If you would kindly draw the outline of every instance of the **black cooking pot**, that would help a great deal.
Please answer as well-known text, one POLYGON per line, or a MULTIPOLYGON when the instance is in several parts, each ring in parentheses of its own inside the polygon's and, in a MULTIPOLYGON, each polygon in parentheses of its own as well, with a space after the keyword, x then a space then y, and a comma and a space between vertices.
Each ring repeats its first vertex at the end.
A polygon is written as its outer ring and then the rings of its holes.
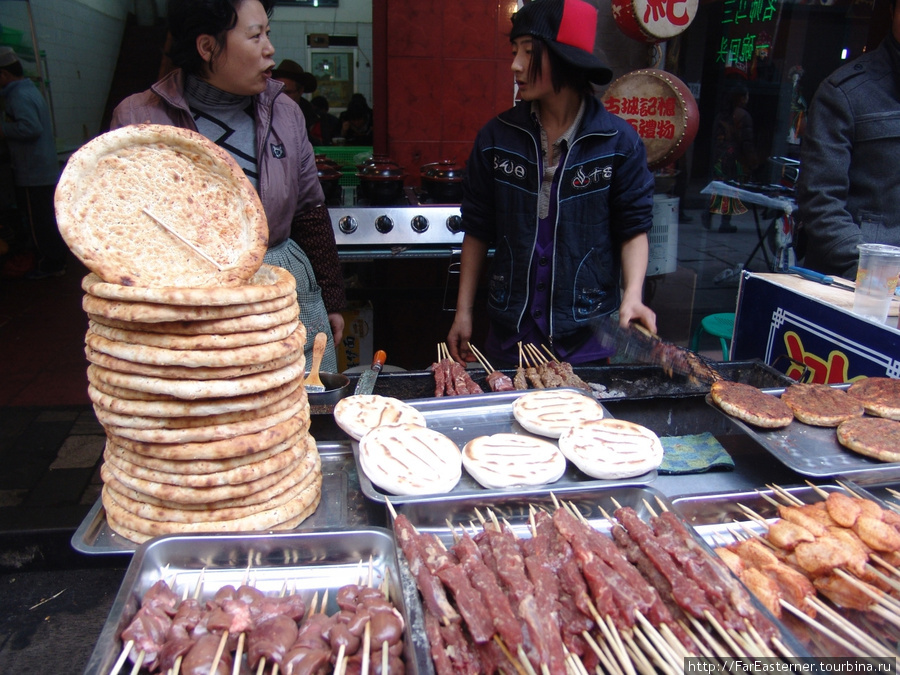
POLYGON ((451 160, 444 160, 423 165, 420 169, 420 176, 421 186, 431 200, 436 203, 449 204, 459 204, 462 199, 462 183, 464 175, 464 168, 451 160))
POLYGON ((392 204, 402 196, 405 179, 407 175, 400 166, 388 158, 381 156, 376 156, 370 161, 360 166, 356 175, 359 180, 358 194, 364 199, 376 204, 392 204))
POLYGON ((352 394, 351 381, 345 374, 320 372, 319 376, 325 388, 325 392, 307 393, 309 404, 310 406, 321 405, 334 405, 340 400, 352 394))
POLYGON ((326 201, 339 199, 342 193, 342 188, 340 182, 343 176, 342 172, 327 163, 321 163, 317 160, 316 164, 318 179, 324 193, 326 201))

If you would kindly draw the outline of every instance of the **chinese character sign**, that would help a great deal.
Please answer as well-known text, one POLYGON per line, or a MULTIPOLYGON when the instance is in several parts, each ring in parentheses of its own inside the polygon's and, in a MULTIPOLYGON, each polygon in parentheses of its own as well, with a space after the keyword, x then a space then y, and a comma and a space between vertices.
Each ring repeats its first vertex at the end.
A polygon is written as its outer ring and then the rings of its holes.
POLYGON ((628 122, 637 132, 645 143, 650 169, 656 169, 670 164, 680 157, 696 136, 698 124, 698 115, 696 102, 687 87, 677 78, 665 71, 653 69, 643 69, 626 74, 611 84, 602 100, 607 110, 628 122))
POLYGON ((697 14, 698 0, 612 0, 612 12, 618 26, 627 36, 643 42, 656 43, 670 39, 685 31, 697 14))

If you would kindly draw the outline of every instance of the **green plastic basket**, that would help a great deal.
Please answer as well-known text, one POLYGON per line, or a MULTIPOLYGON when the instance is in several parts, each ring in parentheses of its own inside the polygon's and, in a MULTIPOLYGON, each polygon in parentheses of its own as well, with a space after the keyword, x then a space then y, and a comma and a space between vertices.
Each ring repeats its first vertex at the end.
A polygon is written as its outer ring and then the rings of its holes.
POLYGON ((342 172, 349 172, 356 173, 358 165, 366 158, 372 155, 373 146, 314 146, 314 152, 318 155, 324 155, 339 164, 342 172))

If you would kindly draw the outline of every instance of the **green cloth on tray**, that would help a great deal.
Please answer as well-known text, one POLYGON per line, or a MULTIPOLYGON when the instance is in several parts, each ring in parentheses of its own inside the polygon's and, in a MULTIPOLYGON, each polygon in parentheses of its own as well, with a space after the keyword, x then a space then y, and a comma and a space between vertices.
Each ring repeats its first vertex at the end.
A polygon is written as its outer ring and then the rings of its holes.
POLYGON ((733 469, 735 463, 725 449, 710 432, 682 436, 660 437, 664 450, 664 458, 658 470, 659 475, 699 473, 705 472, 711 469, 733 469))

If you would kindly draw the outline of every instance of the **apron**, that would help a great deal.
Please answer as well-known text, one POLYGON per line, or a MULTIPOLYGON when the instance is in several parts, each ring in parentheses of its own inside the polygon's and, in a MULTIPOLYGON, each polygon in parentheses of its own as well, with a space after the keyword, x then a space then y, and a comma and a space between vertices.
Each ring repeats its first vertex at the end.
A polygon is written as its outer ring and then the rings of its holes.
POLYGON ((304 352, 308 371, 311 366, 312 352, 315 336, 319 331, 328 334, 325 353, 320 368, 321 372, 337 373, 337 363, 335 346, 326 308, 322 299, 321 290, 316 282, 311 263, 305 253, 297 243, 290 238, 282 243, 268 249, 264 257, 264 263, 286 269, 295 277, 297 297, 300 311, 300 319, 306 329, 307 334, 304 352))

